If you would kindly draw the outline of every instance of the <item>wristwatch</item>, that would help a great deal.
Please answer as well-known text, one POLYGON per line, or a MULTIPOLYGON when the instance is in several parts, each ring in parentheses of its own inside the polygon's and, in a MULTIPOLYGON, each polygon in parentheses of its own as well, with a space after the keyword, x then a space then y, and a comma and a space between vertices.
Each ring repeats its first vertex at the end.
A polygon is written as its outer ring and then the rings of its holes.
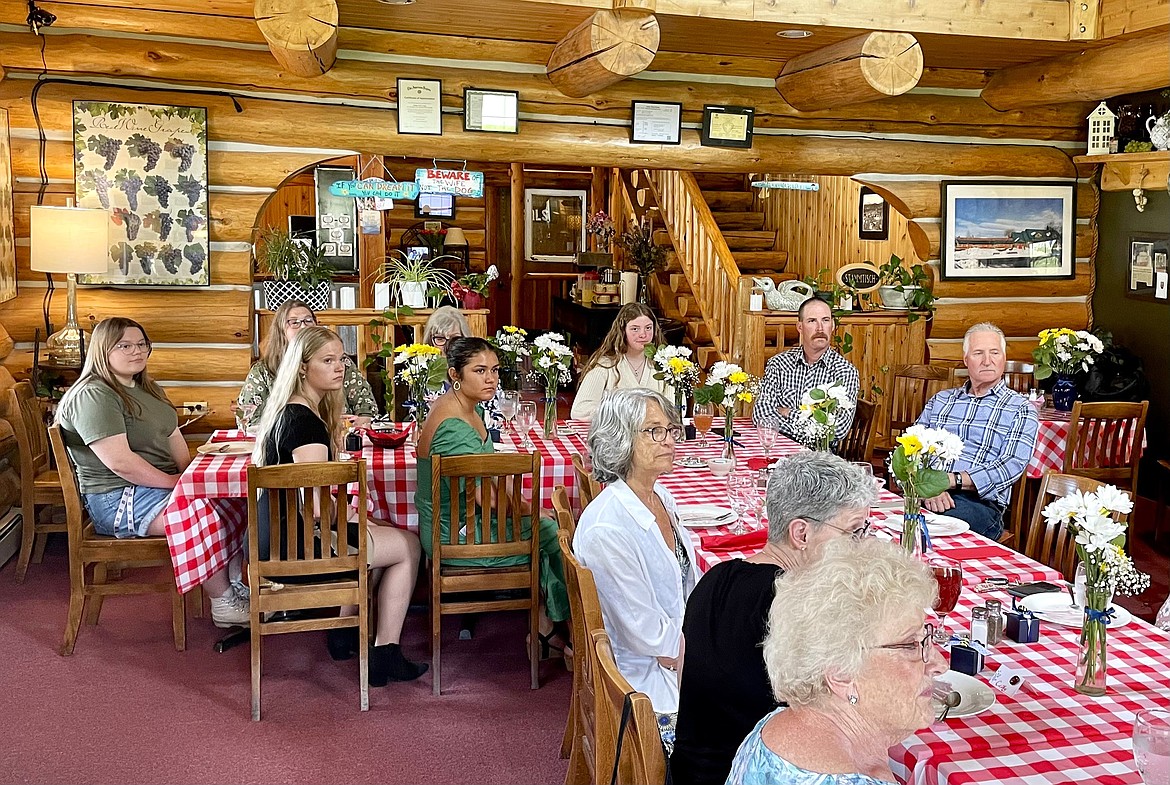
POLYGON ((962 488, 962 476, 961 472, 953 472, 952 475, 954 483, 954 489, 958 490, 962 488))

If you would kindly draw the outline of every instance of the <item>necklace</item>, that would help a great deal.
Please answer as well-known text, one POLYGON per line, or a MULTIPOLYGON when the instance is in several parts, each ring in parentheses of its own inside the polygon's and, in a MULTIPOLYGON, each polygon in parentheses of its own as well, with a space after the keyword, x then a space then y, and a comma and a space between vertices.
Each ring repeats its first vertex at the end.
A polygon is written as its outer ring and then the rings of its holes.
POLYGON ((637 380, 640 381, 645 370, 647 362, 645 359, 636 369, 627 356, 627 362, 630 366, 637 380))

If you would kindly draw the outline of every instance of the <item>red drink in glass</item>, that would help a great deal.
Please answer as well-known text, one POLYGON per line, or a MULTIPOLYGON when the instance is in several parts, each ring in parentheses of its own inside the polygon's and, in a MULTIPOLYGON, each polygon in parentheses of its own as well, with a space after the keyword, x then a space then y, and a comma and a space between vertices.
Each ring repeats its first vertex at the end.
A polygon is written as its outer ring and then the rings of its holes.
POLYGON ((943 557, 936 556, 931 559, 929 563, 938 588, 938 598, 933 607, 940 619, 939 628, 936 632, 936 641, 942 641, 949 640, 949 633, 946 629, 946 616, 955 609, 962 589, 962 568, 960 563, 943 557))

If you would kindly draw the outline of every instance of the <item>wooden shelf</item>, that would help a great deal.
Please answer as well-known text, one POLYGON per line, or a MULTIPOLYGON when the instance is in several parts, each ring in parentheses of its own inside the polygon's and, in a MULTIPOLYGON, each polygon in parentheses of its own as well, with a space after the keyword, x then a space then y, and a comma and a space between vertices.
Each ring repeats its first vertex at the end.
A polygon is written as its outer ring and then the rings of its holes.
POLYGON ((1078 164, 1102 165, 1101 190, 1106 191, 1125 191, 1137 188, 1167 188, 1167 181, 1170 176, 1170 150, 1162 151, 1155 150, 1146 152, 1075 156, 1073 160, 1078 164))

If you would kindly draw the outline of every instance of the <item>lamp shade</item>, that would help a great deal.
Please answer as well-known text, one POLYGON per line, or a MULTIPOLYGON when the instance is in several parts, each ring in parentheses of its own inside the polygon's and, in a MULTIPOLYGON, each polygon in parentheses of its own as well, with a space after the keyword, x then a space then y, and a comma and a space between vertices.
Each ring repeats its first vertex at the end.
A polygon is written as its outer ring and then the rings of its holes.
POLYGON ((458 227, 452 227, 447 230, 444 242, 444 246, 467 246, 468 242, 462 229, 458 227))
POLYGON ((102 209, 50 206, 31 206, 30 211, 30 266, 33 271, 56 273, 70 273, 93 274, 106 272, 109 264, 108 237, 109 213, 102 209))

